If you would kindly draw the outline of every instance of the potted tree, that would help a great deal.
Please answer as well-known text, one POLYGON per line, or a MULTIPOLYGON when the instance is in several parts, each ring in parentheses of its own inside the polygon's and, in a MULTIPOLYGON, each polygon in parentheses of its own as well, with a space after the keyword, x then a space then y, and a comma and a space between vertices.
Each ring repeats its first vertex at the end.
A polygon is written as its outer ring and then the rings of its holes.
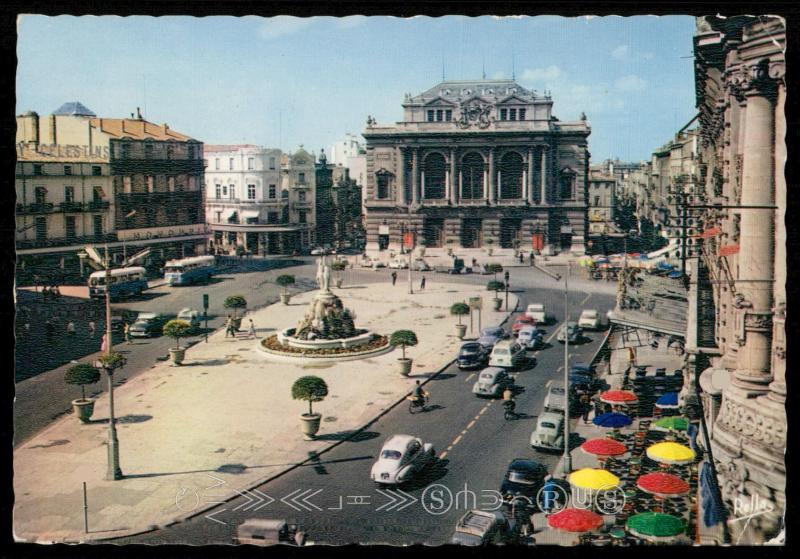
POLYGON ((488 272, 494 274, 494 280, 497 280, 497 274, 503 272, 503 267, 501 264, 497 263, 491 263, 487 264, 486 268, 488 272))
POLYGON ((399 372, 403 376, 408 376, 410 373, 413 360, 409 358, 406 358, 405 351, 407 346, 415 346, 419 343, 416 334, 410 330, 398 330, 391 334, 389 342, 393 346, 401 346, 402 350, 402 358, 398 359, 399 372))
POLYGON ((163 334, 168 337, 174 338, 176 342, 175 347, 169 348, 169 352, 175 365, 181 365, 184 359, 186 348, 180 347, 180 338, 185 337, 188 335, 191 329, 191 324, 184 320, 173 319, 167 322, 163 328, 163 334))
POLYGON ((331 268, 336 274, 334 278, 334 284, 336 288, 341 288, 343 280, 341 273, 345 270, 347 266, 347 262, 344 260, 334 260, 331 265, 331 268))
POLYGON ((101 377, 99 370, 95 367, 87 363, 79 363, 69 368, 65 374, 65 380, 68 384, 79 385, 81 388, 82 394, 81 398, 72 401, 72 405, 78 419, 83 423, 87 423, 93 414, 94 406, 94 399, 87 399, 85 392, 85 385, 97 383, 101 377))
POLYGON ((493 239, 488 239, 484 242, 487 244, 487 254, 490 256, 494 255, 493 254, 493 246, 492 246, 494 243, 493 239))
POLYGON ((315 376, 305 376, 297 379, 294 383, 291 390, 292 398, 296 400, 303 400, 307 401, 309 406, 308 413, 304 413, 300 415, 302 429, 305 440, 313 440, 320 427, 321 414, 313 412, 312 403, 322 401, 328 394, 328 386, 322 378, 315 376))
POLYGON ((281 275, 276 278, 277 284, 283 287, 283 291, 280 295, 280 299, 283 304, 288 305, 291 297, 287 290, 288 286, 295 284, 295 277, 292 275, 281 275))
POLYGON ((241 325, 241 317, 237 316, 237 309, 245 309, 247 306, 247 302, 244 296, 240 295, 231 295, 226 298, 224 302, 224 307, 233 310, 233 326, 237 331, 241 325))
POLYGON ((494 280, 487 283, 487 290, 495 291, 495 297, 493 300, 494 310, 499 311, 502 304, 502 300, 499 296, 499 292, 505 289, 505 284, 501 281, 494 280))
POLYGON ((470 314, 470 307, 466 303, 460 302, 456 302, 451 306, 450 311, 451 315, 454 315, 458 317, 458 324, 454 326, 456 326, 456 334, 459 339, 463 339, 466 332, 466 325, 461 323, 461 317, 470 314))

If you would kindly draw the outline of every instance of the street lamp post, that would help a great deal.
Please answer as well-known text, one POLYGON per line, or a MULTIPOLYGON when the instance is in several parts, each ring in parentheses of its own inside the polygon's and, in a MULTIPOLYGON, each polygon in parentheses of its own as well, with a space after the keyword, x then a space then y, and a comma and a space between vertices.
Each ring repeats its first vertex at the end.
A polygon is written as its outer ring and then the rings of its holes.
MULTIPOLYGON (((106 371, 108 379, 109 405, 108 453, 108 467, 106 479, 110 480, 120 480, 123 476, 120 468, 118 439, 115 426, 113 383, 113 371, 114 369, 101 362, 101 367, 106 371)), ((105 247, 105 300, 106 322, 106 355, 112 355, 112 339, 111 316, 110 291, 110 262, 107 244, 105 247)))
MULTIPOLYGON (((411 246, 408 249, 408 294, 413 294, 412 276, 413 258, 413 253, 415 242, 415 236, 413 231, 412 233, 410 222, 407 230, 409 236, 412 240, 411 246)), ((403 247, 405 244, 405 237, 403 240, 403 247)))
POLYGON ((509 287, 509 283, 510 275, 508 270, 506 270, 504 275, 505 281, 505 308, 507 313, 509 310, 508 299, 509 287))
POLYGON ((564 378, 565 394, 564 405, 565 409, 564 428, 564 438, 563 469, 565 477, 572 471, 572 464, 570 450, 570 431, 569 427, 570 415, 570 395, 569 372, 568 360, 569 356, 569 329, 568 331, 569 319, 568 288, 568 278, 571 270, 568 263, 567 268, 564 278, 564 313, 565 317, 564 322, 565 333, 564 340, 564 378))

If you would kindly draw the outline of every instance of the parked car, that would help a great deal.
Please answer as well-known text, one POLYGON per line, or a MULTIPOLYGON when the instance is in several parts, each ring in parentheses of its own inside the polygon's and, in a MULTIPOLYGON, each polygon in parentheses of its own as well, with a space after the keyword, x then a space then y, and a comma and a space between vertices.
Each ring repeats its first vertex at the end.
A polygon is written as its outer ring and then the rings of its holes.
POLYGON ((570 372, 576 372, 585 374, 590 375, 595 375, 595 370, 593 365, 583 362, 575 362, 570 365, 570 372))
POLYGON ((546 312, 545 305, 541 303, 532 303, 527 306, 525 314, 527 316, 534 319, 537 323, 542 324, 548 324, 548 316, 546 312))
POLYGON ((582 311, 578 321, 578 326, 584 329, 593 330, 600 330, 602 326, 600 314, 597 310, 587 309, 582 311))
POLYGON ((474 341, 463 343, 459 350, 457 361, 459 369, 468 369, 485 367, 488 363, 490 351, 479 343, 474 341))
POLYGON ((517 339, 518 343, 527 349, 533 350, 537 349, 543 345, 543 331, 533 326, 527 326, 520 329, 517 339))
POLYGON ((121 314, 117 315, 112 315, 111 319, 111 323, 112 331, 117 332, 123 332, 125 323, 131 324, 135 321, 137 317, 137 313, 126 309, 122 309, 121 314))
POLYGON ((283 520, 252 518, 239 525, 233 543, 243 545, 270 546, 278 544, 285 544, 297 546, 303 546, 306 542, 306 534, 295 524, 290 524, 283 520))
POLYGON ((577 344, 582 337, 582 331, 575 322, 569 322, 561 326, 557 335, 557 341, 560 343, 564 343, 568 340, 570 344, 577 344))
POLYGON ((458 274, 463 274, 472 273, 472 269, 465 266, 463 259, 459 258, 453 258, 451 265, 440 265, 434 267, 435 272, 439 273, 458 274))
POLYGON ((519 366, 525 359, 525 349, 515 341, 509 340, 502 340, 495 344, 492 350, 489 361, 489 366, 494 367, 500 367, 511 368, 519 366))
POLYGON ((570 389, 573 393, 581 391, 592 393, 597 391, 601 391, 607 389, 609 385, 606 381, 585 373, 577 372, 571 372, 569 376, 570 389))
POLYGON ((558 411, 562 413, 565 411, 565 391, 563 383, 557 383, 549 382, 547 388, 547 390, 543 404, 543 408, 545 412, 558 411))
POLYGON ((478 396, 498 398, 506 388, 513 386, 513 380, 508 373, 504 369, 497 367, 488 367, 479 373, 478 380, 473 384, 472 393, 478 396))
POLYGON ((202 318, 202 314, 198 311, 194 309, 186 307, 182 309, 178 312, 177 319, 186 321, 191 325, 192 330, 196 330, 200 327, 202 318))
POLYGON ((536 504, 537 495, 544 483, 544 479, 548 474, 546 467, 540 463, 530 459, 518 458, 512 461, 509 465, 500 487, 500 492, 504 499, 518 495, 525 497, 527 501, 534 505, 536 504))
POLYGON ((161 314, 147 312, 145 313, 140 313, 134 323, 130 328, 130 335, 133 337, 146 337, 157 336, 161 334, 164 325, 168 319, 165 315, 161 314))
POLYGON ((384 267, 385 264, 376 259, 374 259, 368 256, 362 256, 358 261, 358 267, 375 269, 377 267, 384 267))
POLYGON ((515 521, 508 519, 502 511, 496 510, 492 511, 470 510, 458 522, 450 543, 455 544, 469 546, 498 545, 515 542, 515 521))
POLYGON ((399 485, 409 480, 435 460, 435 450, 430 443, 423 443, 419 438, 409 435, 396 434, 389 438, 384 444, 378 459, 372 467, 371 472, 371 479, 380 485, 399 485))
POLYGON ((481 330, 480 335, 477 341, 481 345, 490 349, 494 347, 497 342, 508 338, 509 334, 500 326, 495 326, 491 327, 488 327, 481 330))
POLYGON ((396 258, 391 260, 390 260, 388 264, 388 268, 393 269, 408 269, 408 263, 407 259, 403 258, 396 258))
POLYGON ((518 316, 512 326, 512 334, 517 335, 522 328, 528 326, 536 326, 536 321, 534 318, 527 316, 523 314, 523 315, 518 316))
POLYGON ((564 418, 563 414, 552 412, 544 412, 538 418, 536 427, 532 433, 530 439, 531 447, 535 449, 556 450, 563 450, 563 424, 564 418))

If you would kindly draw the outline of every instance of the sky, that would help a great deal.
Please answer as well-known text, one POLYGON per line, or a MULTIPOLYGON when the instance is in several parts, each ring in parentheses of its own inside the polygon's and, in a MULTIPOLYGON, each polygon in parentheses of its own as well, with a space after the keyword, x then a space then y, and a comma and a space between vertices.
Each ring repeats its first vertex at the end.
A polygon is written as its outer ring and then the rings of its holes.
POLYGON ((666 142, 695 115, 692 39, 695 28, 693 16, 581 17, 417 17, 406 19, 391 17, 187 17, 49 16, 28 15, 18 19, 17 115, 29 110, 48 115, 66 101, 80 101, 99 116, 121 119, 140 107, 144 117, 210 144, 250 143, 294 151, 301 145, 317 153, 350 132, 360 135, 370 114, 383 126, 401 120, 403 95, 420 93, 447 79, 515 78, 520 85, 539 91, 551 90, 554 115, 563 121, 577 120, 584 111, 593 130, 588 141, 593 163, 617 157, 624 161, 649 160, 651 152, 666 142))

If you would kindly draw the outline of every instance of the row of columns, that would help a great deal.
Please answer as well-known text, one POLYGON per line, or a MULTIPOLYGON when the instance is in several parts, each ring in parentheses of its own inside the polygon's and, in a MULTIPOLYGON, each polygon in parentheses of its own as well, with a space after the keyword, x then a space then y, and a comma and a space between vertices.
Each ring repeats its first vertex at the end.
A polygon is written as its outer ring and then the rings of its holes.
MULTIPOLYGON (((409 204, 406 195, 405 150, 411 150, 411 205, 418 205, 424 198, 424 171, 420 172, 419 152, 421 148, 410 148, 396 147, 397 170, 395 197, 396 203, 403 206, 409 204)), ((522 198, 527 200, 530 205, 535 203, 533 178, 535 174, 534 170, 535 152, 539 152, 540 162, 539 168, 540 204, 547 204, 548 167, 547 162, 548 147, 544 146, 528 147, 527 156, 527 171, 523 170, 523 183, 522 198)), ((445 196, 453 205, 457 204, 460 198, 459 193, 462 186, 462 178, 461 173, 456 171, 456 149, 450 148, 449 169, 445 171, 445 196)), ((496 192, 500 182, 500 175, 495 170, 494 149, 489 149, 488 170, 484 172, 483 183, 483 197, 493 204, 496 200, 496 192)))

